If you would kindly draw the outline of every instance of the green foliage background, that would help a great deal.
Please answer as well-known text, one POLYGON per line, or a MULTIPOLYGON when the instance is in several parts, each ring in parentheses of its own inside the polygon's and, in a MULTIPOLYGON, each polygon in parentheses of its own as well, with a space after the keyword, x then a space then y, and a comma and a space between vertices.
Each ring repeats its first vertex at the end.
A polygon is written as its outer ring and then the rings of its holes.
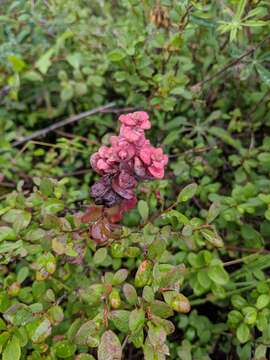
POLYGON ((26 1, 1 1, 0 18, 0 185, 0 349, 3 359, 121 359, 147 359, 263 359, 269 357, 270 335, 269 241, 270 237, 270 103, 269 0, 182 1, 170 0, 92 0, 26 1), (89 165, 89 156, 117 130, 117 115, 128 108, 149 111, 153 126, 148 135, 156 146, 162 146, 170 158, 165 180, 142 184, 138 191, 139 207, 125 216, 123 232, 104 246, 97 246, 89 237, 86 226, 80 222, 79 216, 91 202, 88 188, 96 178, 89 165), (111 102, 115 102, 113 109, 92 116, 18 146, 13 142, 68 117, 111 102), (187 300, 191 305, 191 312, 183 314, 187 300))

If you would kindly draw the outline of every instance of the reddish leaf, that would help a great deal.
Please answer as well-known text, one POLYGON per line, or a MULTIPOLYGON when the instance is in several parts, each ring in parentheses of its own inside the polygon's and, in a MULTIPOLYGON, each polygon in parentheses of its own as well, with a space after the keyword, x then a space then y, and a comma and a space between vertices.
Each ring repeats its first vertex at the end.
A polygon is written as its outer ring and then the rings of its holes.
POLYGON ((89 232, 90 230, 90 235, 96 242, 101 243, 107 241, 111 234, 110 224, 106 218, 102 218, 104 219, 100 220, 91 226, 90 227, 89 232))
POLYGON ((102 215, 103 206, 90 206, 86 211, 81 217, 81 221, 84 223, 94 222, 98 220, 102 215))
POLYGON ((123 213, 121 209, 120 205, 116 205, 116 206, 109 208, 108 208, 105 210, 106 216, 111 223, 116 223, 120 221, 121 221, 123 213))

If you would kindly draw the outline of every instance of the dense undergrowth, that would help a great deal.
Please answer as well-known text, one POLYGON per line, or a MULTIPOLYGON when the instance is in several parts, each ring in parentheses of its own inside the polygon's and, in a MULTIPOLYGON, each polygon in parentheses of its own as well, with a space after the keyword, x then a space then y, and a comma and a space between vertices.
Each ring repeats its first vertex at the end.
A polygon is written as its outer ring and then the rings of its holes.
POLYGON ((220 359, 260 360, 269 358, 270 334, 270 284, 268 276, 270 265, 270 105, 269 0, 187 1, 115 0, 1 1, 0 18, 0 324, 0 351, 4 360, 104 359, 170 359, 193 360, 220 359), (111 226, 112 211, 94 207, 88 190, 99 178, 90 167, 89 158, 102 145, 108 145, 110 136, 118 132, 118 115, 138 110, 148 112, 153 126, 148 132, 152 144, 163 149, 169 159, 163 179, 141 182, 136 191, 138 206, 125 214, 121 223, 111 226), (69 117, 113 102, 105 109, 29 140, 27 136, 69 117))

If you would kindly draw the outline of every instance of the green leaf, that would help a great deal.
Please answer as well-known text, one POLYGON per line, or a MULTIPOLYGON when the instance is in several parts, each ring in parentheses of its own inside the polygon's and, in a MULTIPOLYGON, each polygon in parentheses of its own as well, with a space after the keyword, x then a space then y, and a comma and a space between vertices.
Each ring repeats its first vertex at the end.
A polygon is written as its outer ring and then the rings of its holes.
POLYGON ((267 21, 259 20, 249 20, 242 23, 243 26, 254 27, 260 27, 268 25, 268 22, 267 21))
POLYGON ((183 37, 181 33, 180 32, 176 32, 176 33, 172 35, 169 41, 170 48, 173 48, 170 50, 175 50, 180 49, 184 41, 183 42, 183 37))
POLYGON ((2 292, 0 292, 0 312, 3 313, 9 308, 10 304, 10 300, 8 295, 6 291, 2 292))
POLYGON ((78 70, 82 62, 82 54, 78 52, 70 54, 66 57, 66 59, 73 68, 78 70))
MULTIPOLYGON (((0 338, 0 353, 1 353, 3 348, 9 339, 10 337, 10 333, 7 331, 1 331, 0 338)), ((5 330, 3 329, 2 329, 0 330, 5 330)))
POLYGON ((23 79, 27 80, 31 82, 39 82, 43 80, 42 76, 36 71, 32 70, 30 70, 28 71, 23 73, 22 75, 23 79))
POLYGON ((254 360, 265 360, 266 358, 267 346, 262 344, 260 344, 256 346, 255 354, 254 356, 254 360))
POLYGON ((183 87, 177 87, 173 89, 170 93, 173 95, 179 95, 183 97, 183 98, 187 100, 191 100, 192 98, 192 93, 183 87))
POLYGON ((95 360, 95 359, 92 355, 85 353, 80 353, 80 354, 76 356, 76 360, 95 360))
POLYGON ((239 0, 236 12, 235 18, 240 20, 242 18, 247 2, 247 0, 239 0))
POLYGON ((236 333, 237 339, 238 339, 240 343, 245 343, 249 340, 250 336, 250 331, 248 325, 244 323, 241 323, 238 327, 236 333))
POLYGON ((76 84, 75 82, 74 88, 76 96, 80 97, 81 96, 85 95, 87 93, 88 89, 87 84, 86 84, 83 82, 77 82, 76 84))
POLYGON ((65 102, 68 101, 72 99, 74 95, 74 91, 73 86, 69 83, 65 83, 63 86, 63 87, 61 91, 61 100, 65 102))
POLYGON ((56 260, 55 256, 51 253, 45 253, 41 255, 40 255, 37 260, 37 268, 43 272, 43 270, 44 270, 50 274, 52 274, 55 272, 56 266, 56 260))
POLYGON ((224 245, 222 238, 214 231, 210 229, 206 228, 202 228, 201 230, 200 228, 200 232, 205 239, 211 244, 217 247, 223 247, 224 245))
POLYGON ((214 265, 209 268, 208 273, 209 278, 215 283, 219 285, 224 285, 228 283, 229 279, 230 279, 228 274, 224 269, 222 265, 214 265))
POLYGON ((256 64, 256 69, 262 81, 268 86, 270 86, 270 71, 266 69, 266 68, 259 64, 256 64))
POLYGON ((108 54, 108 59, 112 61, 113 62, 118 62, 122 60, 125 56, 125 52, 124 54, 123 50, 119 49, 116 49, 112 51, 108 54))
POLYGON ((94 284, 86 288, 81 289, 79 292, 80 297, 89 305, 91 306, 95 305, 99 303, 102 295, 103 295, 104 291, 104 285, 102 284, 94 284))
POLYGON ((122 354, 121 344, 117 336, 113 331, 109 330, 108 330, 102 335, 101 339, 100 344, 98 348, 98 360, 121 360, 122 354))
POLYGON ((142 296, 144 300, 150 303, 152 303, 154 301, 155 295, 153 290, 152 287, 148 286, 145 286, 143 290, 143 292, 142 296))
MULTIPOLYGON (((0 318, 0 331, 5 330, 6 329, 6 325, 4 320, 0 318)), ((0 341, 0 345, 1 347, 1 343, 0 341)))
POLYGON ((212 203, 208 211, 207 216, 207 223, 211 223, 219 214, 221 209, 221 204, 219 200, 217 200, 212 203))
POLYGON ((247 302, 245 298, 238 294, 234 295, 233 295, 231 299, 232 305, 236 308, 240 310, 247 305, 247 302))
POLYGON ((7 226, 0 226, 0 242, 6 240, 16 240, 16 232, 11 228, 7 226))
POLYGON ((263 152, 258 155, 258 160, 262 163, 264 163, 268 165, 269 164, 270 166, 270 152, 263 152))
POLYGON ((112 285, 119 285, 123 283, 126 279, 128 276, 128 270, 126 269, 120 269, 114 274, 112 282, 112 285))
POLYGON ((253 325, 256 323, 257 316, 257 312, 256 308, 255 308, 251 306, 247 306, 242 309, 242 313, 244 314, 244 321, 246 324, 253 325))
POLYGON ((46 236, 46 231, 41 228, 36 228, 38 229, 29 229, 25 235, 25 239, 31 242, 38 242, 40 243, 46 236))
POLYGON ((32 216, 30 212, 24 210, 16 209, 12 209, 3 215, 2 219, 7 222, 13 224, 15 230, 18 231, 19 231, 26 228, 30 223, 32 216))
POLYGON ((256 308, 260 310, 264 308, 269 305, 270 300, 270 296, 267 294, 261 294, 257 299, 256 304, 256 308))
POLYGON ((228 313, 228 323, 235 328, 239 323, 243 321, 243 316, 240 311, 234 310, 233 310, 228 313))
POLYGON ((133 343, 136 348, 141 348, 143 346, 144 340, 144 333, 143 328, 142 330, 136 333, 130 334, 129 339, 129 341, 133 343))
POLYGON ((126 333, 128 333, 129 329, 129 318, 130 312, 126 310, 114 310, 110 312, 110 319, 113 323, 116 328, 120 331, 126 333))
POLYGON ((270 208, 269 208, 265 211, 264 215, 266 219, 270 221, 270 208))
POLYGON ((3 352, 3 356, 2 359, 5 360, 19 360, 21 356, 21 352, 20 343, 18 339, 14 334, 11 339, 12 340, 9 340, 3 352))
POLYGON ((107 248, 103 247, 105 248, 102 248, 98 249, 94 255, 93 260, 94 264, 99 265, 103 263, 107 256, 107 248))
POLYGON ((9 55, 7 58, 9 62, 12 66, 13 70, 16 72, 20 72, 26 67, 26 63, 21 59, 14 55, 9 55))
POLYGON ((138 203, 138 210, 141 217, 144 222, 146 222, 148 218, 149 214, 149 208, 147 202, 143 200, 140 200, 138 203))
POLYGON ((143 287, 146 285, 150 285, 152 280, 152 266, 153 268, 152 262, 151 262, 148 260, 144 260, 140 265, 136 273, 135 278, 135 286, 138 287, 143 287))
POLYGON ((18 283, 22 284, 24 280, 28 277, 30 272, 29 267, 25 266, 21 268, 20 268, 19 272, 18 270, 17 279, 18 283))
POLYGON ((156 300, 150 304, 150 307, 151 311, 153 314, 162 318, 167 318, 172 316, 173 315, 173 311, 170 306, 165 303, 165 302, 157 300, 156 300))
POLYGON ((186 267, 181 264, 177 266, 173 266, 168 264, 162 264, 158 265, 155 265, 153 275, 154 275, 155 283, 160 287, 165 287, 172 286, 182 281, 184 277, 185 268, 186 267))
POLYGON ((64 340, 60 341, 55 344, 54 344, 53 348, 57 357, 62 358, 69 358, 74 355, 74 354, 76 350, 76 345, 72 344, 67 340, 64 340))
POLYGON ((175 311, 181 313, 187 313, 191 310, 189 301, 183 294, 176 292, 178 291, 167 291, 163 293, 163 296, 166 303, 175 311))
POLYGON ((257 328, 262 332, 264 332, 268 327, 269 309, 263 309, 263 310, 259 312, 257 317, 256 324, 257 328))
POLYGON ((89 320, 80 326, 74 337, 74 340, 76 344, 81 345, 87 345, 90 347, 97 347, 99 342, 98 341, 97 337, 100 329, 100 325, 97 321, 93 320, 89 320))
POLYGON ((188 218, 183 214, 176 210, 171 210, 167 212, 166 211, 163 215, 162 213, 162 218, 168 220, 166 219, 171 219, 175 217, 177 220, 179 224, 187 225, 190 222, 188 218))
POLYGON ((64 319, 64 313, 62 308, 58 305, 53 305, 48 311, 48 316, 50 321, 53 325, 57 325, 63 321, 64 319))
POLYGON ((126 283, 123 287, 123 292, 127 300, 130 305, 135 305, 138 299, 136 290, 131 284, 126 283))
POLYGON ((177 202, 185 202, 192 198, 196 193, 198 186, 196 183, 192 183, 188 185, 181 190, 177 198, 177 202))
POLYGON ((235 140, 230 134, 227 130, 224 129, 219 127, 211 126, 208 130, 209 133, 219 138, 226 143, 238 150, 240 150, 242 146, 239 140, 235 140))
POLYGON ((51 324, 49 320, 45 318, 46 319, 40 320, 38 320, 35 322, 27 325, 30 336, 33 343, 42 343, 51 333, 51 324))
POLYGON ((160 258, 166 249, 166 243, 163 238, 158 238, 151 243, 148 248, 148 258, 152 260, 156 260, 160 258))
POLYGON ((129 327, 131 332, 135 333, 139 331, 143 328, 145 320, 145 315, 144 310, 140 308, 141 309, 136 309, 131 312, 129 316, 129 327))
POLYGON ((46 200, 43 205, 43 207, 44 211, 48 214, 55 214, 63 210, 64 210, 65 206, 63 202, 64 201, 62 201, 58 199, 51 198, 51 199, 46 200))
POLYGON ((166 342, 166 333, 162 326, 158 325, 154 325, 154 324, 149 322, 148 325, 148 336, 151 343, 154 347, 159 347, 166 342))
POLYGON ((203 288, 208 289, 210 287, 211 283, 211 281, 208 275, 207 271, 203 270, 200 270, 197 274, 197 278, 199 283, 203 288))
POLYGON ((41 191, 43 195, 47 196, 51 196, 53 193, 54 188, 52 180, 51 180, 47 178, 43 178, 40 183, 40 191, 41 191))
POLYGON ((54 48, 50 49, 44 54, 40 57, 36 63, 36 66, 39 71, 43 74, 45 75, 47 72, 52 63, 51 61, 51 57, 52 57, 54 53, 54 48))
POLYGON ((168 133, 168 134, 163 141, 163 144, 166 145, 170 145, 177 141, 178 141, 180 132, 180 130, 178 131, 179 130, 174 130, 168 133))
POLYGON ((3 253, 9 253, 14 252, 15 255, 15 250, 21 251, 22 249, 23 251, 23 244, 22 240, 19 240, 15 242, 4 242, 0 244, 0 254, 3 253))

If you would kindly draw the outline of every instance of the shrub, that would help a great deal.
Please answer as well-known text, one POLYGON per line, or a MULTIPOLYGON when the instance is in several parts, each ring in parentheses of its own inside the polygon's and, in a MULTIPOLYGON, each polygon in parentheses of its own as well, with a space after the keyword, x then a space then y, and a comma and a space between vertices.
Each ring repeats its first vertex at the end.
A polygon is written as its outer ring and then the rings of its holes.
POLYGON ((4 360, 26 359, 30 360, 67 358, 71 359, 116 358, 153 359, 260 359, 269 357, 269 283, 270 189, 269 92, 269 1, 188 1, 161 0, 85 1, 2 1, 0 20, 0 274, 0 350, 4 360), (26 136, 69 117, 114 101, 114 106, 28 142, 26 136), (161 151, 146 146, 140 154, 130 146, 129 140, 137 142, 143 130, 147 130, 149 141, 169 157, 164 175, 162 169, 166 161, 161 151), (128 113, 146 111, 151 119, 151 130, 144 113, 144 125, 133 132, 134 120, 128 113), (119 112, 124 124, 119 138, 115 137, 119 112), (128 174, 119 171, 126 158, 132 159, 128 174), (108 188, 113 190, 112 204, 103 198, 108 188), (162 159, 162 167, 151 167, 155 157, 162 159), (97 152, 92 163, 98 175, 89 167, 89 156, 97 152), (104 174, 112 165, 117 175, 104 174), (112 151, 117 153, 117 161, 110 158, 112 151), (109 208, 99 204, 112 205, 116 200, 120 203, 109 208), (93 203, 89 195, 89 188, 97 204, 93 203))

